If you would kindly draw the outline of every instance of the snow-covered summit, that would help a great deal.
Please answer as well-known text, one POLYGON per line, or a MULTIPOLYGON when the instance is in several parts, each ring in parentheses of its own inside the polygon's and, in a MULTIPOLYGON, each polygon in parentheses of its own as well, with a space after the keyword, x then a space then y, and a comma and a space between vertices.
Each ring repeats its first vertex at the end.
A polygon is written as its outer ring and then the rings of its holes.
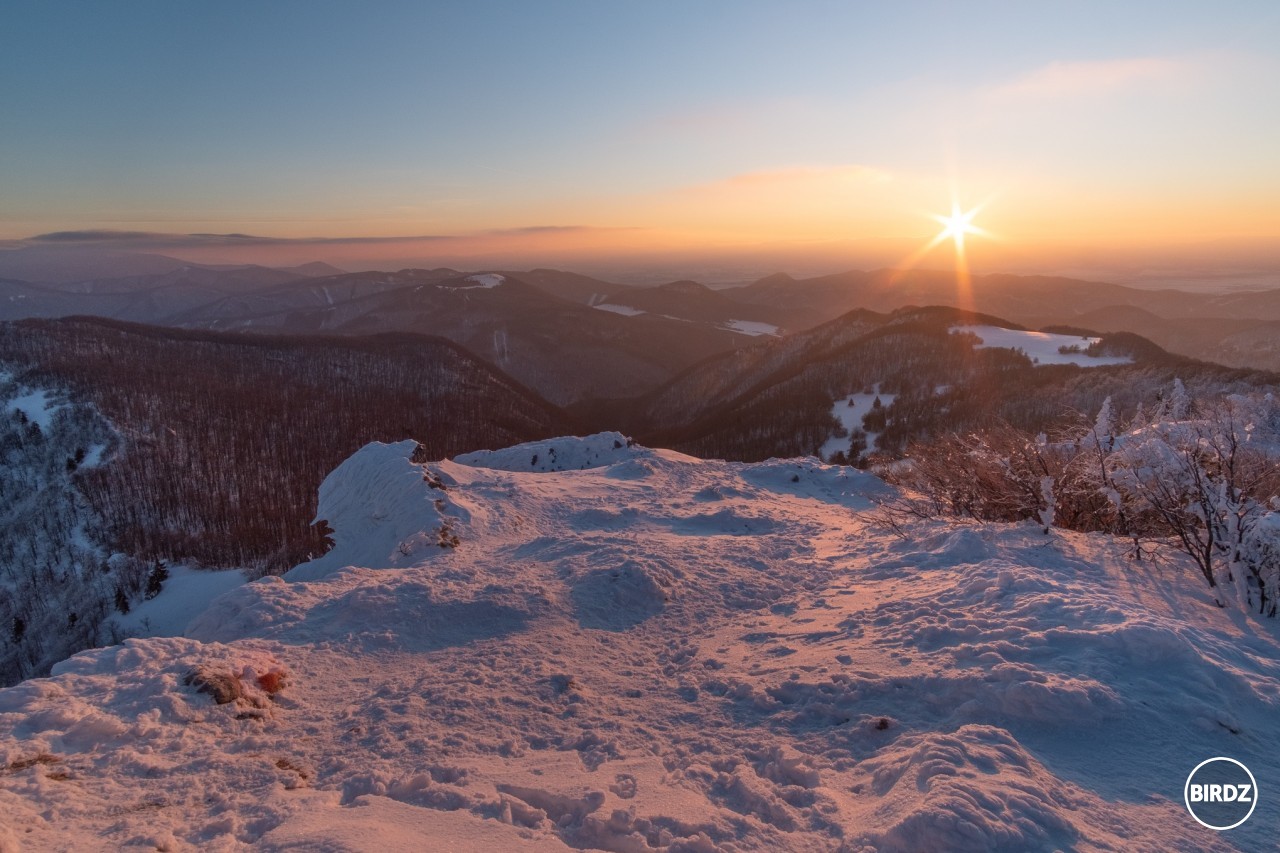
POLYGON ((526 443, 495 451, 485 450, 460 455, 453 460, 462 465, 508 471, 529 471, 548 472, 597 468, 627 459, 651 455, 655 452, 635 446, 633 441, 619 432, 604 432, 585 437, 566 436, 526 443))
POLYGON ((334 529, 334 551, 281 577, 246 584, 217 599, 182 638, 148 638, 80 655, 0 695, 0 849, 198 848, 696 851, 1259 849, 1275 837, 1280 801, 1264 797, 1250 822, 1224 836, 1198 826, 1181 806, 1182 783, 1195 763, 1218 754, 1242 759, 1261 780, 1280 777, 1274 744, 1280 701, 1280 646, 1273 623, 1217 608, 1199 582, 1172 562, 1134 564, 1107 538, 1064 532, 1045 537, 1036 526, 913 521, 891 531, 873 521, 874 506, 895 491, 869 474, 808 459, 726 464, 636 447, 611 433, 418 464, 412 442, 367 445, 324 481, 318 513, 334 529), (531 458, 554 449, 567 471, 540 470, 531 458))

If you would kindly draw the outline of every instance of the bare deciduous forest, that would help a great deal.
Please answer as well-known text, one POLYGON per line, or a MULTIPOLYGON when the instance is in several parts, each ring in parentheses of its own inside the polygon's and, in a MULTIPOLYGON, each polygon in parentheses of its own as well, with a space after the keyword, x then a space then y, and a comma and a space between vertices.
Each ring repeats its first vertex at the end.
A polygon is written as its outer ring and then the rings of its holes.
POLYGON ((416 439, 431 459, 476 449, 504 446, 568 431, 558 410, 450 342, 406 334, 364 338, 270 338, 175 331, 100 320, 26 321, 0 326, 0 363, 22 386, 48 389, 62 398, 46 431, 14 412, 2 425, 0 495, 8 511, 0 540, 0 565, 16 591, 0 608, 0 680, 6 683, 47 670, 49 663, 98 641, 97 632, 110 608, 123 609, 138 598, 156 561, 178 561, 210 567, 245 567, 252 573, 277 573, 327 548, 323 529, 313 525, 318 485, 337 464, 368 441, 416 439))

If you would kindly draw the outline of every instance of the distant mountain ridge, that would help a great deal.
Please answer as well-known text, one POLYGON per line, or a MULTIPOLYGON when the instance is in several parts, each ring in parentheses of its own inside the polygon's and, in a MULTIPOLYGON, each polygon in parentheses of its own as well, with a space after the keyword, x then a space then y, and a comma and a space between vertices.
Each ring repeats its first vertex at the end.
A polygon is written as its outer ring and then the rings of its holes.
POLYGON ((647 288, 632 288, 612 293, 607 300, 608 304, 630 307, 647 313, 723 326, 734 321, 743 321, 777 325, 777 311, 770 307, 755 305, 725 296, 725 291, 717 291, 695 281, 681 280, 647 288))
POLYGON ((103 465, 84 475, 85 492, 100 512, 113 549, 150 558, 195 559, 210 565, 273 565, 322 548, 322 537, 310 527, 310 502, 324 470, 368 440, 416 437, 432 453, 456 453, 560 434, 573 426, 561 410, 449 340, 414 335, 277 337, 176 329, 89 318, 0 323, 0 364, 15 383, 66 394, 90 405, 113 425, 119 436, 103 465), (184 518, 181 532, 171 522, 184 518))
POLYGON ((1032 432, 1064 426, 1074 412, 1096 411, 1106 397, 1113 396, 1115 409, 1131 414, 1140 402, 1150 404, 1175 377, 1198 389, 1280 390, 1280 374, 1229 368, 1172 355, 1137 335, 1120 333, 1103 336, 1096 347, 1097 355, 1126 356, 1132 363, 1098 367, 1038 363, 1027 355, 1007 348, 976 348, 968 337, 951 333, 956 326, 986 326, 1017 330, 1019 325, 996 317, 943 306, 901 309, 889 315, 858 309, 821 326, 755 347, 709 358, 647 396, 579 412, 593 426, 615 425, 647 444, 666 446, 699 456, 753 461, 775 456, 812 455, 843 429, 832 409, 851 395, 885 393, 893 396, 877 425, 878 442, 866 448, 890 458, 901 454, 912 441, 950 430, 966 430, 1000 418, 1032 432))
POLYGON ((173 325, 278 334, 375 334, 394 331, 436 335, 453 339, 559 405, 591 397, 633 396, 659 386, 677 372, 709 356, 750 343, 751 337, 713 326, 693 326, 680 320, 657 316, 638 318, 624 317, 563 299, 508 273, 463 274, 451 269, 361 273, 295 282, 250 295, 230 297, 169 319, 173 325))
POLYGON ((980 311, 1035 326, 1044 325, 1046 321, 1064 322, 1071 316, 1110 306, 1140 307, 1167 318, 1217 316, 1239 319, 1280 319, 1280 290, 1227 294, 1208 294, 1179 290, 1145 290, 1109 283, 1043 275, 990 274, 973 276, 968 295, 959 291, 954 273, 944 271, 883 269, 872 271, 853 271, 799 280, 782 273, 769 276, 745 287, 722 290, 723 295, 740 301, 797 312, 807 320, 820 322, 857 307, 886 312, 907 305, 948 305, 980 311))
POLYGON ((89 315, 183 327, 260 329, 306 334, 324 330, 350 334, 402 329, 448 335, 494 363, 509 366, 525 382, 561 403, 639 394, 654 389, 703 357, 753 344, 750 338, 810 329, 858 308, 885 314, 912 305, 947 305, 975 310, 1028 326, 1065 325, 1138 333, 1179 354, 1241 367, 1280 370, 1280 289, 1219 294, 1143 289, 1057 276, 996 274, 974 276, 967 292, 959 292, 953 272, 930 270, 855 270, 804 279, 777 272, 745 286, 714 289, 687 279, 650 287, 629 286, 563 270, 493 271, 569 305, 617 315, 612 319, 593 318, 560 305, 561 320, 551 324, 547 304, 527 315, 502 317, 501 299, 482 296, 458 311, 421 297, 386 295, 398 286, 436 284, 470 273, 453 269, 344 273, 322 262, 283 269, 192 264, 160 255, 60 246, 38 246, 0 252, 0 319, 89 315), (503 344, 504 321, 508 341, 528 331, 538 342, 524 340, 518 352, 503 344), (616 338, 621 353, 603 353, 610 338, 616 338), (584 367, 581 377, 566 370, 570 361, 584 367), (446 329, 446 316, 461 330, 446 329))
POLYGON ((792 328, 808 328, 856 308, 888 313, 908 305, 949 305, 995 315, 1036 329, 1048 325, 1078 325, 1102 331, 1130 331, 1148 337, 1175 353, 1236 366, 1280 371, 1280 346, 1267 345, 1269 331, 1280 333, 1280 289, 1214 295, 1173 289, 1149 290, 1056 276, 996 274, 974 276, 968 293, 959 292, 954 273, 924 270, 854 271, 800 280, 783 273, 773 274, 747 286, 718 291, 726 297, 774 310, 777 322, 792 328))

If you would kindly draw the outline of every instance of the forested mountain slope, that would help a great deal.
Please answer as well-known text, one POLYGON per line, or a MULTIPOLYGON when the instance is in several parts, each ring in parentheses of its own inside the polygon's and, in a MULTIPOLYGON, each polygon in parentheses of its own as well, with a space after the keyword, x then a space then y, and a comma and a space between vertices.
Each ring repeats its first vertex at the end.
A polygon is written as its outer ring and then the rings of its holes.
POLYGON ((909 440, 1003 420, 1033 431, 1052 428, 1079 412, 1095 411, 1106 396, 1113 396, 1116 407, 1130 414, 1141 400, 1151 401, 1177 375, 1197 392, 1209 386, 1222 390, 1280 386, 1280 376, 1266 372, 1231 369, 1170 355, 1143 338, 1122 334, 1075 340, 1081 353, 1077 364, 1047 362, 1072 359, 1035 358, 1014 348, 977 345, 971 335, 952 333, 980 326, 1017 327, 1000 319, 944 307, 901 310, 885 316, 858 310, 835 321, 756 349, 709 359, 646 398, 618 403, 610 413, 645 442, 665 444, 695 455, 746 460, 813 454, 842 427, 832 408, 850 395, 883 393, 893 401, 877 411, 876 422, 865 429, 879 437, 877 447, 890 455, 901 454, 909 440))
POLYGON ((953 272, 917 269, 911 270, 886 269, 871 271, 852 271, 798 280, 780 272, 744 287, 720 290, 725 297, 777 312, 775 322, 798 329, 817 324, 855 308, 889 312, 913 305, 943 305, 985 312, 1034 328, 1062 323, 1108 332, 1131 332, 1150 338, 1171 352, 1240 367, 1280 370, 1280 349, 1271 342, 1280 319, 1280 289, 1227 293, 1207 293, 1173 289, 1152 290, 1058 276, 995 274, 973 276, 967 288, 959 288, 953 272))
POLYGON ((631 318, 562 299, 507 273, 463 275, 451 270, 405 270, 398 273, 362 273, 303 282, 244 297, 235 297, 171 319, 173 325, 270 333, 373 334, 387 332, 413 332, 447 337, 492 363, 553 402, 562 405, 586 398, 639 395, 658 386, 680 371, 708 356, 751 343, 751 337, 723 328, 655 315, 631 318))
POLYGON ((451 454, 564 432, 568 425, 558 409, 448 341, 417 336, 281 338, 173 330, 89 319, 0 324, 0 362, 24 384, 65 390, 95 406, 120 436, 104 464, 82 474, 81 489, 106 520, 106 541, 119 551, 169 559, 192 559, 212 565, 255 565, 278 569, 324 547, 321 535, 310 527, 316 485, 335 462, 369 440, 415 438, 430 455, 451 454))

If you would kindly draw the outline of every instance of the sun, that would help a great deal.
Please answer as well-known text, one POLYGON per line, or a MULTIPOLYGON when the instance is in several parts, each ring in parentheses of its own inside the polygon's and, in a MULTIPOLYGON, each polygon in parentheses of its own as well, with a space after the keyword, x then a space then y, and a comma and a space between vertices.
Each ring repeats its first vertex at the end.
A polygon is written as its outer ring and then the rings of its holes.
POLYGON ((962 211, 957 203, 953 203, 951 215, 947 216, 934 215, 933 217, 944 226, 943 231, 936 237, 936 243, 948 239, 952 239, 958 247, 963 245, 966 234, 979 234, 984 233, 981 229, 972 224, 972 220, 981 208, 976 206, 968 211, 962 211))

